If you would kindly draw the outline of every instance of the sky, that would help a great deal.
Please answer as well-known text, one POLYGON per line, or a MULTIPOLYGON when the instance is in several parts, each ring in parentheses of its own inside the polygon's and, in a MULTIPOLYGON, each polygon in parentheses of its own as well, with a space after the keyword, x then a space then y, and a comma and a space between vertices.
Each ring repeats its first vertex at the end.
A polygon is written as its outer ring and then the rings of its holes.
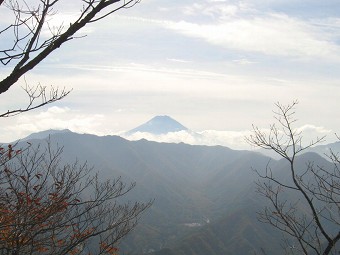
MULTIPOLYGON (((315 1, 311 0, 184 0, 180 1, 143 0, 132 8, 122 10, 98 22, 92 24, 79 32, 79 38, 68 42, 46 59, 39 66, 29 73, 6 93, 0 95, 0 108, 2 112, 24 106, 27 100, 21 88, 24 84, 54 86, 73 90, 68 97, 58 102, 32 112, 1 120, 0 131, 0 142, 9 142, 46 129, 69 129, 75 132, 102 135, 115 135, 134 128, 157 115, 169 115, 193 131, 203 134, 198 142, 195 137, 181 133, 158 137, 152 137, 141 134, 130 139, 139 139, 143 136, 151 140, 170 142, 186 142, 194 144, 219 144, 240 149, 247 147, 243 136, 249 135, 253 124, 261 128, 267 128, 274 120, 275 103, 288 104, 295 100, 299 101, 296 111, 297 122, 294 127, 304 131, 304 136, 307 141, 317 136, 327 135, 327 142, 335 141, 335 133, 340 133, 340 119, 337 111, 340 105, 340 4, 338 0, 315 1)), ((57 26, 63 22, 67 24, 77 15, 80 1, 67 2, 60 0, 66 3, 49 21, 50 27, 57 26)), ((6 8, 0 7, 0 17, 6 17, 0 21, 2 27, 12 19, 6 8)), ((1 66, 0 79, 4 78, 10 73, 10 66, 1 66)), ((7 41, 6 35, 0 35, 0 47, 4 48, 7 41)))

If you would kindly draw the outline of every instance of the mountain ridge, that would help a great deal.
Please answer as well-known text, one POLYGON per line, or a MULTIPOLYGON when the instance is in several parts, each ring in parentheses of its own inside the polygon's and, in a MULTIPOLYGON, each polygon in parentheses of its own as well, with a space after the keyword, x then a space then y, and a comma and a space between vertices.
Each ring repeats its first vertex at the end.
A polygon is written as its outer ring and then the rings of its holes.
POLYGON ((59 129, 61 130, 53 129, 47 129, 49 130, 40 131, 33 133, 19 140, 24 141, 34 139, 44 139, 51 135, 53 135, 59 133, 74 133, 68 129, 59 129))

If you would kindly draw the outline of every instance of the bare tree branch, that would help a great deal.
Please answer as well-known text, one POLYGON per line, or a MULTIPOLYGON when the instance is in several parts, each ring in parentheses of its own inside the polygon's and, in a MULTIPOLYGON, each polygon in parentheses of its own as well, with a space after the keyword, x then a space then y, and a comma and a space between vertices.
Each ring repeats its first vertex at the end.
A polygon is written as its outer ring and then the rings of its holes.
POLYGON ((0 36, 12 29, 13 30, 14 42, 11 48, 0 50, 0 61, 4 66, 13 61, 17 61, 11 73, 4 79, 0 83, 0 94, 5 92, 14 84, 26 73, 34 68, 44 59, 66 42, 75 38, 75 34, 82 28, 90 23, 98 21, 110 15, 123 8, 130 8, 141 0, 82 0, 83 7, 77 19, 65 31, 62 23, 56 31, 51 33, 51 37, 43 40, 41 34, 44 26, 48 26, 48 18, 55 14, 54 7, 60 0, 41 0, 37 7, 32 7, 24 0, 14 0, 5 5, 8 9, 14 13, 15 18, 15 22, 0 30, 0 36), (118 7, 115 5, 121 2, 118 7))
POLYGON ((64 88, 60 90, 51 86, 49 90, 46 86, 43 86, 39 85, 35 87, 33 87, 29 86, 26 81, 26 87, 23 88, 23 89, 27 95, 29 101, 25 108, 23 108, 12 110, 8 110, 7 112, 0 114, 0 118, 3 117, 10 117, 39 108, 46 105, 60 100, 67 96, 71 91, 72 90, 65 90, 65 88, 64 88))
POLYGON ((302 133, 293 127, 296 121, 295 116, 295 108, 297 101, 292 102, 294 103, 285 106, 279 103, 275 104, 278 111, 274 112, 277 123, 270 126, 269 132, 262 131, 253 125, 253 134, 245 139, 251 144, 261 148, 272 150, 278 154, 288 162, 288 173, 290 173, 290 179, 283 182, 274 174, 272 169, 267 165, 264 173, 255 170, 260 178, 256 183, 257 187, 257 192, 269 200, 271 205, 270 207, 265 207, 263 211, 258 213, 259 219, 262 222, 268 223, 295 240, 299 244, 293 248, 300 254, 318 254, 323 255, 334 254, 337 252, 336 245, 340 238, 340 160, 339 155, 331 151, 329 157, 333 164, 333 169, 315 165, 311 162, 307 162, 305 169, 297 168, 297 156, 312 146, 324 140, 324 137, 318 138, 304 146, 302 142, 302 133))

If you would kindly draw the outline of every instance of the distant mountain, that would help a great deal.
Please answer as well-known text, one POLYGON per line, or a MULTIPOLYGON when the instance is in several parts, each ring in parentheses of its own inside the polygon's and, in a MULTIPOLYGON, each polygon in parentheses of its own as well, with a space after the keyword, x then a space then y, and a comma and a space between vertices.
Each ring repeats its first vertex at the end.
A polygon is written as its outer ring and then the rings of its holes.
MULTIPOLYGON (((304 153, 311 152, 317 153, 318 154, 322 157, 328 160, 330 160, 329 157, 332 151, 336 153, 339 153, 340 151, 340 142, 333 142, 335 143, 331 143, 323 145, 319 145, 311 147, 303 151, 300 155, 304 153)), ((273 151, 272 150, 260 149, 257 151, 264 155, 272 158, 278 160, 282 158, 282 157, 273 151)))
POLYGON ((37 139, 44 139, 51 135, 57 134, 60 133, 67 133, 71 132, 70 130, 66 129, 60 130, 56 130, 51 129, 43 131, 42 131, 30 134, 30 135, 22 139, 20 139, 21 141, 37 139))
POLYGON ((327 159, 329 159, 328 156, 330 155, 331 151, 336 152, 334 153, 339 153, 340 151, 340 142, 335 142, 333 143, 332 143, 324 145, 320 145, 313 147, 311 147, 308 151, 317 153, 321 156, 327 159))
POLYGON ((161 134, 165 134, 170 132, 187 131, 188 129, 180 123, 168 116, 164 115, 165 116, 156 116, 147 122, 127 132, 128 135, 130 135, 137 132, 146 132, 152 134, 160 135, 161 134))

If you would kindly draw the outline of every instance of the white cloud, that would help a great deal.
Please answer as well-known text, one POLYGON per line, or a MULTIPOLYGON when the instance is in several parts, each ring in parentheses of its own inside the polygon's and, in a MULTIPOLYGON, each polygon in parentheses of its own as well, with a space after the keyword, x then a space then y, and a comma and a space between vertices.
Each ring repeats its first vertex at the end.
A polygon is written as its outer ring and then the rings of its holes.
POLYGON ((226 1, 222 0, 214 0, 212 1, 206 2, 198 4, 199 3, 195 3, 191 5, 183 7, 182 9, 183 13, 184 14, 188 16, 196 16, 196 17, 204 15, 214 19, 230 19, 230 18, 238 15, 246 11, 250 11, 250 7, 246 4, 241 2, 236 4, 231 4, 226 1))
POLYGON ((240 58, 242 59, 237 59, 233 60, 233 62, 239 65, 245 65, 256 64, 257 62, 249 60, 245 58, 240 58))
MULTIPOLYGON (((124 133, 118 134, 125 138, 129 140, 136 140, 145 139, 151 141, 171 143, 179 143, 181 142, 193 145, 206 145, 210 146, 219 145, 228 147, 234 149, 245 149, 249 150, 258 149, 248 144, 245 138, 250 136, 253 132, 251 130, 235 131, 227 131, 207 130, 199 132, 185 131, 176 132, 172 132, 165 134, 159 135, 149 134, 151 133, 138 132, 131 135, 125 135, 124 133)), ((317 126, 308 124, 297 128, 297 131, 302 131, 304 145, 308 145, 311 141, 315 141, 317 137, 322 137, 331 134, 332 130, 325 129, 324 127, 317 127, 317 126)), ((334 137, 328 137, 326 142, 330 142, 334 141, 334 137)), ((267 129, 259 129, 265 133, 271 132, 267 129)))
POLYGON ((181 59, 171 58, 167 58, 168 61, 179 63, 191 63, 192 61, 181 59))
POLYGON ((330 40, 326 35, 310 24, 283 14, 272 14, 264 17, 244 18, 222 21, 212 24, 201 24, 184 21, 176 22, 168 22, 167 27, 184 35, 203 39, 212 44, 231 49, 242 51, 262 53, 268 55, 300 57, 316 57, 336 59, 340 59, 340 50, 338 45, 330 40))
POLYGON ((100 135, 106 133, 108 133, 108 130, 103 130, 103 123, 105 119, 103 115, 97 114, 86 114, 71 110, 67 107, 62 107, 52 106, 46 110, 35 113, 28 113, 7 119, 3 119, 2 122, 1 132, 0 139, 1 142, 10 142, 19 138, 22 138, 32 133, 52 129, 69 129, 75 132, 82 133, 92 133, 100 135))
POLYGON ((334 140, 335 138, 334 133, 335 132, 330 129, 326 129, 325 127, 313 125, 311 124, 306 124, 296 129, 297 132, 301 132, 301 134, 303 138, 303 142, 307 144, 313 141, 315 142, 316 140, 320 138, 324 138, 323 140, 326 142, 330 142, 334 140))
POLYGON ((145 139, 151 141, 170 143, 178 143, 182 142, 187 144, 196 145, 205 145, 212 146, 219 145, 229 147, 235 149, 249 149, 250 147, 243 138, 251 133, 248 131, 223 131, 207 130, 200 132, 183 131, 175 132, 171 132, 166 134, 156 135, 148 133, 140 132, 135 133, 130 135, 119 134, 123 137, 129 140, 136 140, 145 139))
POLYGON ((45 24, 45 30, 44 32, 48 35, 50 35, 50 30, 51 30, 56 33, 61 27, 63 32, 64 31, 69 28, 70 24, 74 23, 74 22, 79 16, 80 12, 58 12, 54 14, 51 14, 48 18, 46 23, 45 24))
POLYGON ((199 12, 204 15, 211 16, 209 17, 214 17, 217 15, 228 15, 235 16, 239 9, 238 6, 234 5, 225 5, 225 4, 218 6, 214 5, 207 7, 209 6, 199 4, 195 4, 192 6, 184 8, 183 12, 184 12, 185 15, 196 15, 198 11, 199 12))

